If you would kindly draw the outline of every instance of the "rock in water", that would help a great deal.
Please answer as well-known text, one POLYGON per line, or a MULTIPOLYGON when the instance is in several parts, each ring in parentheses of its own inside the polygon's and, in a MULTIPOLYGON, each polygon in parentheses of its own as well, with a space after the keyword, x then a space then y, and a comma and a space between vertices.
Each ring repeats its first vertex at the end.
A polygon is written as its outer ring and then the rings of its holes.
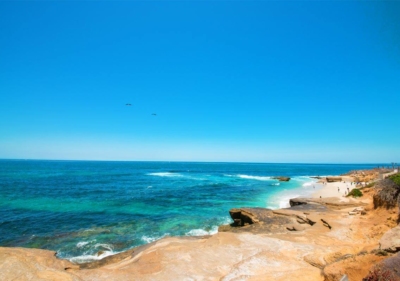
POLYGON ((291 178, 290 177, 286 177, 281 176, 277 177, 273 177, 272 179, 278 179, 280 181, 287 181, 285 182, 290 181, 291 178))

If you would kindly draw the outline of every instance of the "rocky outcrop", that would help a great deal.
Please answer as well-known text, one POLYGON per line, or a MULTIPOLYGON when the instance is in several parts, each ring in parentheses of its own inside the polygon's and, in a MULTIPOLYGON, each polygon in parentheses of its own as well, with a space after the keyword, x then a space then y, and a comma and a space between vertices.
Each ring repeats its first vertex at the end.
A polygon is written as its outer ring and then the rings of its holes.
POLYGON ((398 204, 399 197, 400 191, 400 186, 393 182, 391 179, 387 178, 378 182, 375 186, 375 189, 377 189, 377 193, 373 196, 373 200, 374 208, 385 207, 383 208, 390 209, 396 207, 398 204))
POLYGON ((219 227, 218 232, 231 232, 238 233, 242 232, 263 233, 276 233, 287 232, 286 228, 288 225, 295 224, 296 222, 295 218, 288 218, 290 217, 276 215, 273 210, 262 208, 242 208, 238 209, 231 209, 229 213, 230 213, 231 217, 234 222, 230 225, 223 225, 219 227))
POLYGON ((274 177, 271 179, 278 179, 280 181, 286 181, 284 182, 290 181, 291 178, 290 177, 286 177, 280 176, 278 177, 274 177))
POLYGON ((335 220, 332 219, 333 211, 323 205, 315 203, 308 204, 302 204, 289 208, 284 209, 272 210, 261 208, 249 208, 231 209, 230 212, 231 217, 234 222, 230 225, 219 226, 219 232, 234 232, 238 233, 242 232, 263 233, 275 234, 292 232, 305 231, 311 227, 320 231, 329 231, 333 228, 331 222, 335 220))
POLYGON ((342 177, 326 177, 326 181, 329 182, 338 182, 342 181, 342 177))
POLYGON ((11 248, 0 248, 0 280, 50 280, 77 281, 83 280, 68 271, 79 267, 65 260, 60 260, 55 257, 55 252, 45 250, 37 249, 11 248))
POLYGON ((365 204, 359 201, 351 199, 352 198, 346 198, 328 197, 326 198, 294 198, 289 200, 289 203, 291 207, 302 205, 313 204, 318 204, 340 209, 343 208, 353 207, 357 207, 361 205, 365 205, 365 204))
POLYGON ((396 226, 398 227, 393 228, 387 232, 383 235, 379 242, 380 246, 380 249, 383 250, 390 252, 395 252, 400 251, 400 226, 396 226))
POLYGON ((234 208, 229 211, 230 215, 233 220, 234 221, 233 226, 243 226, 252 224, 260 222, 259 221, 255 214, 248 209, 243 209, 245 208, 238 209, 234 208))
POLYGON ((400 252, 396 255, 388 258, 382 261, 375 266, 373 268, 369 273, 369 274, 361 280, 365 281, 376 281, 381 280, 400 281, 400 252))

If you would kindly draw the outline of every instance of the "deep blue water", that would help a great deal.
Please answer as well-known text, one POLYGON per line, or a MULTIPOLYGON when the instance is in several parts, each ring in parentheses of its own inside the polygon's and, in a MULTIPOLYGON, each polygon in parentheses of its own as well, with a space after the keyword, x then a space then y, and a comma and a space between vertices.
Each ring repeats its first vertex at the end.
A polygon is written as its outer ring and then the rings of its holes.
POLYGON ((290 197, 312 194, 314 180, 308 176, 323 175, 338 175, 351 170, 373 168, 377 165, 267 164, 237 163, 137 162, 48 161, 0 160, 0 246, 17 246, 49 249, 57 251, 59 257, 78 262, 96 259, 153 241, 167 235, 177 236, 210 234, 216 232, 219 224, 231 223, 228 210, 235 207, 252 206, 275 208, 286 206, 290 197), (270 176, 288 176, 292 178, 290 182, 279 182, 270 176), (104 252, 99 256, 95 255, 100 251, 104 252))

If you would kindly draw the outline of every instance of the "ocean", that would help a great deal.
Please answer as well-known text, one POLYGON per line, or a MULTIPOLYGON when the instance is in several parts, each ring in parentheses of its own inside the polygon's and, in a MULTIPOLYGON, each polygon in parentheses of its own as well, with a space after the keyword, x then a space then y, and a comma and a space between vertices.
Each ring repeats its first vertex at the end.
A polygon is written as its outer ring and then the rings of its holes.
POLYGON ((196 236, 216 233, 219 225, 231 223, 229 209, 239 207, 255 207, 278 208, 288 207, 289 199, 300 196, 308 196, 313 193, 316 180, 309 176, 339 175, 351 170, 375 168, 376 164, 280 164, 232 163, 155 162, 66 161, 15 160, 0 160, 0 246, 38 248, 56 251, 58 257, 81 263, 100 259, 113 254, 169 236, 196 236), (273 176, 287 176, 292 178, 289 182, 278 182, 273 176))

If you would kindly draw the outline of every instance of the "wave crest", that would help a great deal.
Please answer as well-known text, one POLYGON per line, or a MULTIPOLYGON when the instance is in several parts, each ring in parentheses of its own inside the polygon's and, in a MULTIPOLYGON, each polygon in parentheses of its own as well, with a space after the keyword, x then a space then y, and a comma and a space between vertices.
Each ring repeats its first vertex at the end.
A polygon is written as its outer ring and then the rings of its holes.
POLYGON ((147 175, 153 176, 168 177, 183 177, 183 175, 179 173, 167 172, 156 172, 154 173, 148 173, 147 175))
POLYGON ((258 176, 246 175, 240 174, 236 176, 242 179, 246 179, 262 181, 266 181, 271 180, 271 177, 267 176, 258 176))

